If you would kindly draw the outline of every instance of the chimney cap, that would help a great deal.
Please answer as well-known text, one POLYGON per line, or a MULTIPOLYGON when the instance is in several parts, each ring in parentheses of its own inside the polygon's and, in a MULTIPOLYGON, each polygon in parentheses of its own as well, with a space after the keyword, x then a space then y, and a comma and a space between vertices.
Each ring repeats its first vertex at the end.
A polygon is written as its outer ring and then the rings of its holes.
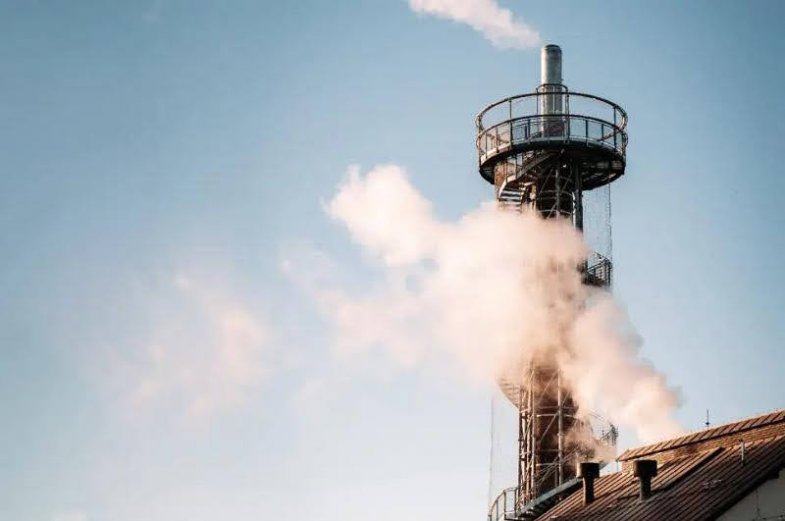
POLYGON ((657 464, 657 460, 642 459, 633 461, 633 473, 635 477, 642 478, 651 478, 656 476, 658 471, 657 464))
POLYGON ((585 479, 593 479, 599 477, 599 463, 593 462, 581 462, 578 466, 577 473, 578 477, 585 479))

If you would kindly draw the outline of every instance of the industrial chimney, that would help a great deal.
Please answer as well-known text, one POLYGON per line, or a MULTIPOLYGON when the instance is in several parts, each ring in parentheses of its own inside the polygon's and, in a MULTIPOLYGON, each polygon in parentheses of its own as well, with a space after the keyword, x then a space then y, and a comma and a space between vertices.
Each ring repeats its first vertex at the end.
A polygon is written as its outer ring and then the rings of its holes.
POLYGON ((555 93, 554 95, 541 97, 541 114, 561 114, 563 111, 563 105, 564 97, 557 94, 565 91, 565 88, 562 82, 562 55, 561 48, 557 45, 550 44, 542 48, 541 55, 541 84, 536 91, 543 93, 555 93))
MULTIPOLYGON (((541 84, 533 92, 509 97, 487 106, 476 118, 479 171, 483 178, 493 185, 499 206, 510 211, 537 211, 542 217, 566 219, 584 233, 605 234, 605 244, 610 245, 610 205, 608 185, 625 173, 627 113, 615 103, 593 95, 571 92, 562 82, 562 51, 558 45, 546 45, 541 52, 541 84), (586 194, 602 193, 605 187, 608 203, 601 206, 608 214, 599 225, 584 219, 586 194)), ((578 417, 576 404, 564 383, 555 360, 544 357, 535 361, 518 376, 499 380, 499 387, 518 410, 518 481, 516 497, 516 512, 522 514, 541 496, 575 479, 577 462, 584 457, 585 449, 566 435, 573 429, 591 430, 598 444, 615 444, 616 429, 609 425, 601 433, 594 430, 591 422, 578 417)), ((592 253, 580 269, 585 284, 602 287, 610 287, 612 267, 609 247, 592 253)), ((589 502, 593 496, 593 467, 585 467, 584 484, 589 502)))
POLYGON ((550 44, 543 47, 541 53, 541 84, 546 85, 562 85, 562 52, 560 47, 554 44, 550 44))

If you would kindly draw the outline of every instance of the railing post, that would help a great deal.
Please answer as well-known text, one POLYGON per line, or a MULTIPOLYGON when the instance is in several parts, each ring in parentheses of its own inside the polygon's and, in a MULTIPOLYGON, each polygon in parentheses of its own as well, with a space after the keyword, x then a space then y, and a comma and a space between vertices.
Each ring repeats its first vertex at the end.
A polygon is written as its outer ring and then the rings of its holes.
POLYGON ((584 117, 585 127, 585 136, 586 144, 588 144, 589 140, 589 120, 585 118, 584 117))
POLYGON ((617 136, 618 130, 617 132, 618 127, 617 122, 617 110, 614 106, 613 112, 614 136, 614 150, 617 150, 617 136))

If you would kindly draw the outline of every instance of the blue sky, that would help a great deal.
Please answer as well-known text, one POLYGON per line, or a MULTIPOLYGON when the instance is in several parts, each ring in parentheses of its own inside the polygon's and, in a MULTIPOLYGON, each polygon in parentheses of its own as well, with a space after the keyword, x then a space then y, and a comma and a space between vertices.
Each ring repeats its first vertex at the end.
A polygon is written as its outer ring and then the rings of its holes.
MULTIPOLYGON (((343 230, 325 216, 323 207, 351 165, 399 164, 441 217, 452 220, 493 195, 476 171, 473 117, 488 102, 535 87, 539 77, 538 49, 499 49, 467 25, 414 13, 403 0, 322 2, 4 2, 0 3, 0 116, 0 400, 0 519, 38 521, 268 519, 286 516, 328 521, 372 515, 377 519, 481 519, 488 495, 489 397, 486 390, 418 369, 346 366, 331 357, 323 320, 292 278, 281 270, 282 255, 319 248, 360 284, 374 277, 343 230)), ((563 51, 566 85, 617 101, 630 113, 627 175, 613 187, 615 290, 644 340, 643 353, 683 396, 679 418, 688 429, 701 427, 708 407, 715 423, 785 407, 783 318, 785 223, 780 200, 785 189, 779 153, 784 127, 782 2, 500 2, 563 51)), ((323 268, 316 257, 303 268, 309 277, 323 268)))

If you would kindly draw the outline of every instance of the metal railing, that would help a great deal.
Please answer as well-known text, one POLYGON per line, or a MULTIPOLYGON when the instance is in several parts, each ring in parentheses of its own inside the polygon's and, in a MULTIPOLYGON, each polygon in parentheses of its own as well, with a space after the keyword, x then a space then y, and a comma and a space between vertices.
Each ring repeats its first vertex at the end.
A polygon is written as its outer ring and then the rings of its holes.
POLYGON ((555 93, 537 92, 506 98, 487 107, 476 117, 477 135, 476 143, 481 163, 514 147, 524 147, 529 144, 533 145, 574 143, 605 148, 614 152, 623 158, 626 154, 627 138, 626 130, 627 114, 621 107, 609 101, 590 94, 564 92, 555 93), (555 97, 561 97, 563 112, 542 114, 543 101, 555 97))
POLYGON ((578 143, 606 148, 613 151, 622 157, 626 155, 627 137, 625 132, 611 123, 594 117, 570 114, 572 115, 538 115, 526 116, 504 121, 479 132, 477 139, 477 147, 481 163, 514 147, 532 144, 578 143))
MULTIPOLYGON (((504 489, 490 504, 488 512, 488 521, 514 520, 519 519, 521 514, 530 511, 562 490, 574 484, 577 480, 573 479, 545 493, 526 505, 520 505, 519 500, 519 488, 514 486, 504 489)), ((615 452, 618 436, 618 428, 605 418, 597 413, 591 413, 584 421, 584 426, 589 429, 590 434, 596 445, 611 448, 615 452)), ((600 460, 600 467, 604 468, 610 461, 600 460)), ((578 451, 568 456, 572 458, 578 457, 578 451)))
POLYGON ((592 252, 588 258, 585 265, 585 277, 587 282, 591 285, 603 287, 609 287, 612 282, 612 263, 610 259, 596 252, 592 252))
POLYGON ((514 486, 504 489, 494 500, 489 507, 488 516, 488 521, 498 521, 504 519, 506 519, 507 515, 514 515, 516 511, 518 488, 514 486))

